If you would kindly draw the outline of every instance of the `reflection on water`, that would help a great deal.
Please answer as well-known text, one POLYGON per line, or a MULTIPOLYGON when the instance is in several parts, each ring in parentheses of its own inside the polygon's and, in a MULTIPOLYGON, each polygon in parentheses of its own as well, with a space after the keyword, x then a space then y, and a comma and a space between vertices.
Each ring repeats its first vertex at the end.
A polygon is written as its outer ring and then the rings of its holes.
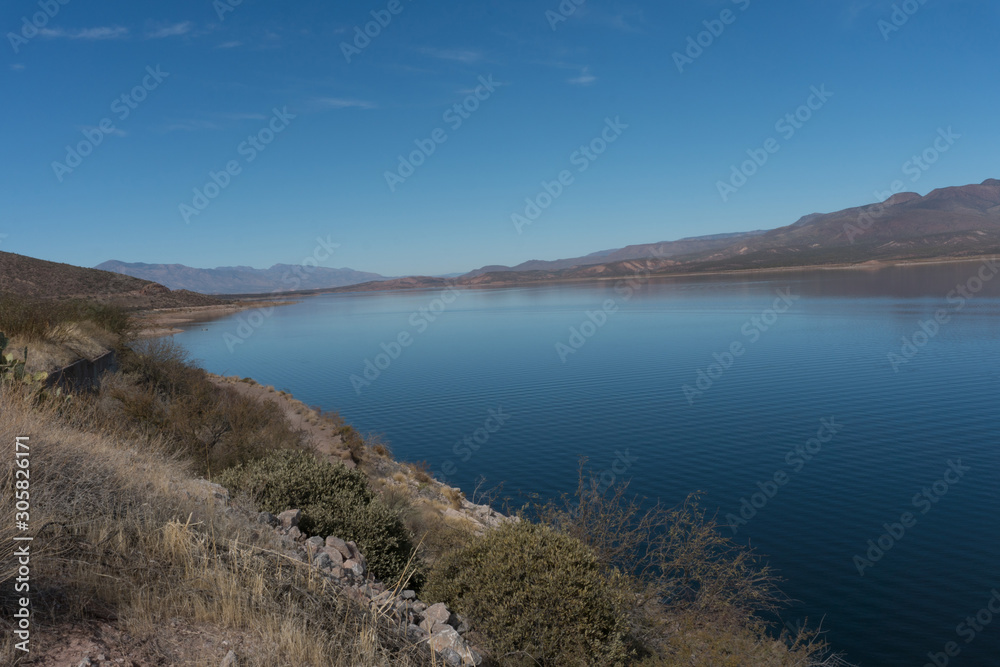
POLYGON ((738 518, 734 539, 755 546, 786 578, 785 591, 798 602, 784 614, 788 622, 823 620, 830 641, 861 665, 919 665, 951 640, 962 643, 961 664, 987 665, 1000 653, 1000 627, 979 633, 969 645, 955 633, 958 622, 977 612, 1000 581, 1000 543, 996 531, 1000 505, 1000 456, 996 443, 1000 371, 1000 280, 988 280, 957 309, 947 295, 979 274, 983 262, 857 270, 799 270, 747 275, 581 283, 506 290, 461 291, 447 304, 438 292, 330 295, 277 309, 231 353, 222 338, 240 325, 236 317, 198 325, 178 338, 210 371, 247 376, 292 392, 305 402, 336 410, 363 432, 381 432, 400 459, 425 460, 449 482, 471 491, 480 475, 514 493, 521 488, 549 495, 572 489, 579 456, 610 484, 631 480, 631 491, 673 504, 699 489, 707 509, 738 518), (958 460, 969 470, 925 511, 914 501, 958 460), (908 511, 914 520, 877 561, 865 554, 908 511), (950 317, 925 339, 918 334, 941 309, 950 317), (892 364, 890 353, 903 354, 906 341, 921 345, 904 363, 892 364), (774 306, 780 290, 794 297, 781 313, 774 306), (855 555, 873 561, 860 576, 855 555), (692 401, 685 386, 700 392, 692 401))

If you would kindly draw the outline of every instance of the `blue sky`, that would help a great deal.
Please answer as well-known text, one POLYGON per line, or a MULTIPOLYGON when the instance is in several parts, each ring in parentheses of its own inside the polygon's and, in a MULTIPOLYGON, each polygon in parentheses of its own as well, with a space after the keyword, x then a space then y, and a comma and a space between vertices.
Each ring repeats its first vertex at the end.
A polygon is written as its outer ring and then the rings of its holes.
POLYGON ((918 192, 1000 176, 996 75, 1000 3, 983 0, 881 0, 630 2, 486 0, 467 2, 372 0, 358 3, 180 0, 168 3, 7 0, 1 9, 0 249, 89 267, 108 259, 207 266, 299 263, 317 249, 317 237, 340 245, 326 264, 395 275, 454 273, 489 264, 573 256, 629 244, 785 225, 804 215, 873 201, 897 179, 918 192), (766 153, 767 161, 742 183, 731 168, 766 153), (932 150, 940 129, 953 135, 945 153, 932 150), (906 162, 927 150, 935 162, 918 166, 906 162), (398 160, 420 150, 412 174, 398 160), (793 133, 777 121, 798 111, 793 133), (355 34, 377 18, 367 43, 355 34), (719 181, 741 186, 720 193, 719 181), (532 212, 526 198, 548 207, 532 212))

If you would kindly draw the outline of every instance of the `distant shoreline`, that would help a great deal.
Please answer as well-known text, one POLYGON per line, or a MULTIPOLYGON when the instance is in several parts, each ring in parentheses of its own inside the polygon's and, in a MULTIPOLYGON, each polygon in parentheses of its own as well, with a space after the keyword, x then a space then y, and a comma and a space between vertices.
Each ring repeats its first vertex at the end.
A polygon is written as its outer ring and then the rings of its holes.
MULTIPOLYGON (((873 260, 857 263, 810 264, 773 267, 753 267, 723 270, 650 273, 644 277, 649 279, 717 276, 821 270, 850 270, 869 271, 895 267, 979 262, 996 258, 996 254, 965 257, 952 257, 921 259, 873 260)), ((603 282, 628 279, 633 275, 616 275, 612 276, 593 276, 570 278, 556 278, 539 280, 502 282, 479 284, 465 284, 451 281, 448 285, 460 289, 497 289, 520 288, 571 283, 603 282)), ((305 297, 332 294, 388 293, 392 292, 429 291, 440 289, 441 285, 396 286, 386 289, 378 289, 378 283, 369 282, 350 286, 284 293, 285 296, 305 297)))
POLYGON ((265 306, 269 307, 291 305, 300 301, 257 299, 259 300, 237 301, 217 305, 154 309, 140 311, 137 315, 140 324, 139 336, 143 338, 173 335, 185 331, 177 326, 216 320, 234 313, 265 306))
MULTIPOLYGON (((178 326, 216 320, 241 311, 262 307, 293 305, 308 297, 335 294, 352 294, 432 291, 441 289, 441 285, 419 285, 378 290, 370 282, 355 286, 282 293, 271 299, 259 298, 263 295, 243 295, 249 300, 241 301, 236 300, 218 305, 155 309, 140 311, 140 337, 153 337, 172 335, 185 331, 178 326), (350 289, 368 284, 368 288, 350 289), (288 301, 286 297, 297 297, 288 301)), ((995 259, 996 255, 982 255, 973 257, 896 260, 874 260, 853 264, 828 264, 671 273, 649 273, 645 279, 693 278, 719 276, 732 276, 824 270, 835 271, 875 271, 888 268, 971 263, 995 259)), ((488 289, 495 290, 532 288, 563 284, 595 283, 629 279, 628 275, 602 277, 598 276, 474 285, 448 284, 459 289, 488 289)))

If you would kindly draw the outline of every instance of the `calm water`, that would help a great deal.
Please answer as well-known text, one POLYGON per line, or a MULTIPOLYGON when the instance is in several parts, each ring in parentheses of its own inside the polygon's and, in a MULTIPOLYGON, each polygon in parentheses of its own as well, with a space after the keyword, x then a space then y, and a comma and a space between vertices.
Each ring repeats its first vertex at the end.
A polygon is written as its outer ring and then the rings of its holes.
POLYGON ((974 625, 958 625, 982 610, 1000 584, 1000 448, 997 441, 1000 398, 1000 277, 961 303, 947 294, 976 274, 980 263, 858 272, 812 271, 729 277, 557 286, 509 290, 317 296, 241 325, 236 317, 195 326, 177 338, 212 372, 251 377, 291 392, 306 402, 338 411, 361 431, 382 433, 401 460, 426 460, 440 476, 470 492, 481 475, 511 494, 520 489, 550 494, 573 489, 578 458, 583 455, 609 481, 631 480, 631 490, 673 504, 700 489, 705 507, 731 519, 738 541, 751 543, 787 579, 783 590, 798 601, 782 615, 787 623, 822 620, 830 642, 865 666, 924 665, 953 641, 960 652, 949 665, 1000 665, 1000 620, 984 610, 974 625), (916 335, 917 345, 895 369, 887 356, 916 335), (883 551, 866 564, 858 561, 881 536, 883 551), (241 344, 223 338, 251 333, 241 344), (943 324, 929 324, 939 309, 943 324), (408 347, 393 347, 401 334, 408 347))

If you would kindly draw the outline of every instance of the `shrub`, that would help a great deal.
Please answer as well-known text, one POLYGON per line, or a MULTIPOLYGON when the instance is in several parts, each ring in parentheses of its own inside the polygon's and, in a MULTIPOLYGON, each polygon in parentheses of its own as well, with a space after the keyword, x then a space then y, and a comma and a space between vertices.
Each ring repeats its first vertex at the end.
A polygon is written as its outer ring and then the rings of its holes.
POLYGON ((143 436, 156 436, 197 464, 199 472, 208 475, 233 465, 261 458, 278 449, 300 449, 304 446, 300 434, 293 429, 279 406, 268 400, 261 400, 241 393, 231 386, 220 386, 212 382, 207 373, 191 364, 185 350, 169 338, 137 341, 120 356, 120 373, 106 376, 97 397, 80 401, 78 422, 91 427, 102 424, 143 436))
POLYGON ((49 337, 55 327, 71 323, 88 321, 122 338, 130 338, 135 332, 135 323, 129 312, 124 308, 116 305, 87 302, 80 300, 61 301, 30 299, 7 293, 0 293, 0 322, 8 335, 22 337, 27 340, 43 340, 49 337))
POLYGON ((580 541, 542 525, 521 521, 506 523, 474 540, 466 547, 443 557, 431 571, 423 592, 425 599, 445 602, 455 611, 470 616, 476 629, 485 635, 487 647, 497 656, 507 656, 511 665, 527 658, 527 664, 557 665, 584 664, 624 665, 631 654, 626 615, 627 601, 617 588, 614 579, 601 568, 594 554, 580 541))
POLYGON ((393 582, 402 577, 412 549, 410 537, 397 514, 386 505, 370 488, 364 474, 341 465, 320 461, 311 454, 300 452, 275 453, 260 460, 237 466, 223 473, 219 481, 232 491, 246 493, 257 500, 261 508, 276 514, 291 508, 302 509, 303 515, 300 526, 306 534, 327 536, 332 535, 356 542, 366 558, 373 574, 383 581, 393 582))

